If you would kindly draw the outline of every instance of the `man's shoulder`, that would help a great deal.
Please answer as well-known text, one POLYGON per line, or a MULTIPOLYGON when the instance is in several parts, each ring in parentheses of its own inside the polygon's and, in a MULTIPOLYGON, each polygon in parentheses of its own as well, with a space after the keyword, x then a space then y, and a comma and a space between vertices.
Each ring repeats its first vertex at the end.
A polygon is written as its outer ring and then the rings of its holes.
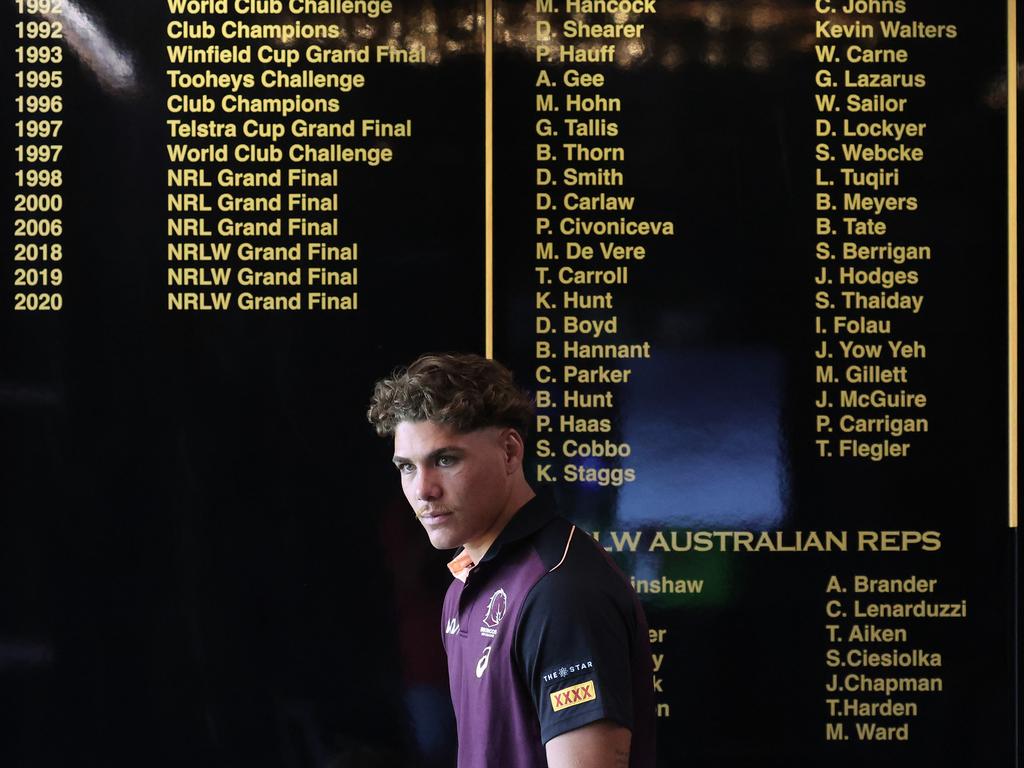
POLYGON ((632 590, 626 578, 610 558, 586 531, 561 517, 556 517, 538 533, 534 543, 535 550, 543 562, 547 572, 535 584, 528 597, 528 603, 541 604, 544 610, 552 610, 570 604, 580 606, 592 601, 611 601, 624 607, 632 603, 632 590))
POLYGON ((575 526, 562 516, 555 515, 533 534, 529 543, 531 547, 541 561, 545 570, 549 571, 557 566, 567 551, 567 546, 571 545, 571 540, 582 533, 575 526))
POLYGON ((651 661, 643 620, 631 586, 601 546, 585 530, 566 523, 561 530, 553 524, 537 536, 537 551, 548 566, 525 600, 515 628, 513 663, 532 699, 541 727, 541 740, 547 742, 560 735, 603 719, 633 730, 638 726, 634 701, 645 711, 647 706, 638 698, 637 685, 650 684, 650 673, 641 660, 651 661))

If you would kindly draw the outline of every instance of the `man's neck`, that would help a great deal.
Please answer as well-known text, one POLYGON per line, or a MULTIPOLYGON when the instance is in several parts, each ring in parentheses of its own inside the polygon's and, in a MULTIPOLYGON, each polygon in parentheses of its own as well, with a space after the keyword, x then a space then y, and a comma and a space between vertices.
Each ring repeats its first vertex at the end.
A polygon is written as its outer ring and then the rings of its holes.
POLYGON ((468 542, 464 545, 465 552, 472 558, 473 563, 480 563, 501 532, 520 509, 535 496, 535 492, 523 478, 521 483, 517 483, 510 494, 502 512, 491 527, 481 536, 474 541, 468 542))

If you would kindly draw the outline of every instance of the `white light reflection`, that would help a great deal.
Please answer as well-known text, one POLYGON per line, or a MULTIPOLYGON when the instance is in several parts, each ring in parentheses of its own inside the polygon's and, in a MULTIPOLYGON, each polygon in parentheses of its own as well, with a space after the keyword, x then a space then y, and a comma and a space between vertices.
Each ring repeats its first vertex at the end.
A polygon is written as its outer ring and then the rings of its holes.
POLYGON ((82 9, 72 0, 64 0, 61 14, 47 13, 42 14, 48 21, 60 21, 63 26, 63 36, 68 46, 93 73, 106 89, 119 93, 127 93, 135 90, 137 86, 135 67, 131 55, 117 47, 97 20, 82 9))

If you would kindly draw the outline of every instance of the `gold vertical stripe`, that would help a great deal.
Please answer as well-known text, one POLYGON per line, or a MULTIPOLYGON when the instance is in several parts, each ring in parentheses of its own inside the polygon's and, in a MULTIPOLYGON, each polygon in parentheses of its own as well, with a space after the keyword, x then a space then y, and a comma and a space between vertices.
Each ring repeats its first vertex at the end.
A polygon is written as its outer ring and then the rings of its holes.
POLYGON ((484 45, 485 75, 485 167, 484 171, 485 225, 485 357, 493 359, 494 311, 493 282, 493 27, 493 0, 486 0, 485 4, 484 45))
POLYGON ((1008 122, 1008 261, 1009 382, 1008 414, 1009 442, 1009 527, 1017 527, 1018 521, 1018 444, 1017 440, 1018 412, 1017 400, 1018 388, 1017 331, 1017 117, 1017 75, 1016 0, 1008 0, 1007 106, 1008 122))

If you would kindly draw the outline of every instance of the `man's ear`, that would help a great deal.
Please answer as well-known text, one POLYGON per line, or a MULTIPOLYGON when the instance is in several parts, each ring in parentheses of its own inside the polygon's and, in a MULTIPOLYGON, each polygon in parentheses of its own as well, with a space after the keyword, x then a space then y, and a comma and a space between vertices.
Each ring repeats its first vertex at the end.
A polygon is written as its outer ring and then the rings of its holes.
POLYGON ((504 453, 506 471, 510 474, 520 468, 523 462, 525 451, 525 446, 522 437, 518 431, 513 428, 505 428, 501 435, 502 446, 504 453))

